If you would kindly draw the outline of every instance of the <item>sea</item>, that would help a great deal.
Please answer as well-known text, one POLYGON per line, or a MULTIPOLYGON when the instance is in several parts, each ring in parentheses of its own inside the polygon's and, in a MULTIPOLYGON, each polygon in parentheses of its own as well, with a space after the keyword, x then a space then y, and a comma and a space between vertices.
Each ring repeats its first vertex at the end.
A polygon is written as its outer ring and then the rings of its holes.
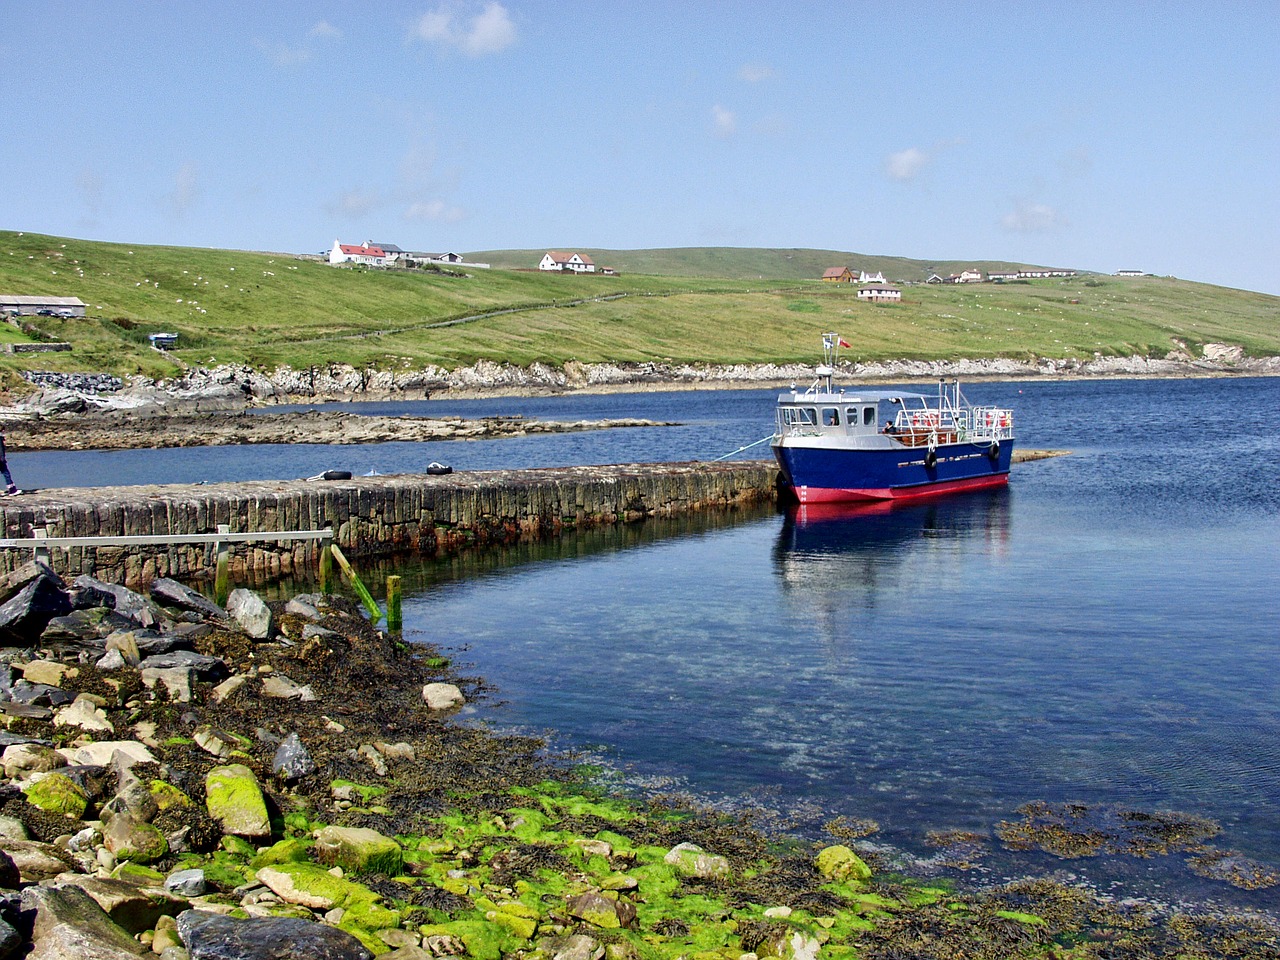
MULTIPOLYGON (((442 647, 464 671, 484 677, 496 692, 466 710, 471 721, 545 735, 555 747, 575 751, 623 789, 685 796, 815 841, 849 836, 899 870, 981 885, 1031 873, 1087 884, 1113 896, 1280 912, 1280 378, 981 382, 964 388, 970 400, 1014 408, 1018 447, 1070 451, 1067 455, 1015 465, 1007 489, 950 496, 900 508, 805 512, 766 508, 572 535, 559 542, 405 563, 405 638, 442 647), (1033 829, 1052 824, 1092 840, 1091 857, 1036 841, 1033 829), (1150 843, 1169 824, 1198 839, 1196 849, 1150 843)), ((23 487, 294 478, 340 468, 359 474, 421 471, 432 460, 466 470, 600 463, 767 458, 775 392, 768 390, 703 390, 340 406, 349 412, 584 420, 631 416, 676 424, 484 441, 12 454, 11 467, 23 487)))

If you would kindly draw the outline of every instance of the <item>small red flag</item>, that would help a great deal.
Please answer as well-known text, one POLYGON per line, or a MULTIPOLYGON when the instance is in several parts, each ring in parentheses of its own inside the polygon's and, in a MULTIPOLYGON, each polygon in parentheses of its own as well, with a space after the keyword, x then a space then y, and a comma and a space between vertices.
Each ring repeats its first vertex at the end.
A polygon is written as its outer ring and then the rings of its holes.
POLYGON ((850 344, 842 338, 839 341, 839 346, 843 348, 851 348, 850 344))

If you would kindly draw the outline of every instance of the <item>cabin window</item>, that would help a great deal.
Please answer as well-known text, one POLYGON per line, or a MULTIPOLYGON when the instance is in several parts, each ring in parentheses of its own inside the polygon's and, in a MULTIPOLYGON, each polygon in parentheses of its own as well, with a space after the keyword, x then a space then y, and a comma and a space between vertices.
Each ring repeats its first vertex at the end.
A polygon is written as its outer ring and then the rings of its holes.
POLYGON ((863 408, 862 421, 863 425, 871 425, 875 422, 876 408, 868 406, 863 408))
POLYGON ((783 410, 784 423, 790 427, 816 426, 816 411, 812 408, 788 407, 783 410))
POLYGON ((839 412, 837 408, 822 408, 822 422, 824 426, 839 426, 840 422, 839 412))

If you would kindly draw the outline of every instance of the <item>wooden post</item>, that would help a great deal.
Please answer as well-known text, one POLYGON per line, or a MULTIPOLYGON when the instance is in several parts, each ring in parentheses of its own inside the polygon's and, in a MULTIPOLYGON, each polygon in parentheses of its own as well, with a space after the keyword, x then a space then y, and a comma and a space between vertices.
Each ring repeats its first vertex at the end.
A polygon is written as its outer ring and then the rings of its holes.
POLYGON ((397 575, 389 575, 386 580, 387 616, 387 625, 390 630, 399 633, 402 629, 402 598, 401 577, 397 575))
MULTIPOLYGON (((221 606, 225 606, 230 592, 229 560, 230 550, 229 541, 219 540, 216 545, 215 586, 215 602, 221 606)), ((230 526, 226 524, 217 524, 217 531, 220 535, 230 533, 230 526)))
POLYGON ((359 578, 342 552, 336 544, 330 545, 330 551, 352 585, 370 615, 372 623, 376 624, 382 618, 382 611, 368 590, 359 578))
POLYGON ((322 546, 319 561, 319 580, 320 590, 323 595, 333 594, 334 586, 333 553, 334 548, 331 541, 326 543, 322 546))

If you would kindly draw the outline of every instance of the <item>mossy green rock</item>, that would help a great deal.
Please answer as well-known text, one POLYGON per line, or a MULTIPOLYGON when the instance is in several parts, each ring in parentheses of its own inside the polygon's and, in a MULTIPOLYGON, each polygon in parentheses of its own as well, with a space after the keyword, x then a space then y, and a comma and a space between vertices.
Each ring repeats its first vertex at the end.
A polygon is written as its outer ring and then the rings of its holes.
POLYGON ((486 912, 486 919, 500 926, 504 927, 515 936, 525 940, 531 939, 537 930, 537 921, 532 918, 520 916, 500 910, 486 912))
POLYGON ((815 866, 824 877, 836 881, 854 880, 863 881, 870 879, 872 872, 865 862, 845 845, 835 845, 824 848, 816 857, 815 866))
POLYGON ((138 819, 127 813, 120 813, 112 818, 104 827, 104 845, 119 860, 128 860, 146 864, 160 859, 168 853, 168 844, 163 833, 153 825, 138 819))
POLYGON ((269 888, 285 902, 305 906, 314 910, 326 911, 339 906, 345 907, 361 898, 372 896, 371 892, 359 885, 333 875, 318 865, 307 863, 286 863, 261 868, 256 873, 256 879, 269 888))
POLYGON ((211 817, 220 822, 225 833, 248 838, 263 838, 270 835, 270 823, 264 797, 254 774, 248 767, 241 764, 231 764, 211 769, 206 777, 206 792, 207 808, 211 817))
POLYGON ((441 934, 452 936, 462 941, 467 950, 467 955, 478 960, 501 960, 505 951, 512 952, 523 947, 525 943, 512 935, 507 928, 491 921, 462 920, 443 924, 422 925, 419 929, 420 934, 425 937, 441 934))
POLYGON ((88 806, 88 798, 78 785, 67 776, 57 773, 49 773, 25 789, 27 802, 46 812, 68 816, 78 820, 82 818, 88 806))
POLYGON ((194 805, 189 796, 171 784, 161 780, 153 780, 149 786, 149 791, 159 810, 163 811, 168 809, 185 807, 194 805))
POLYGON ((309 858, 309 852, 311 845, 308 841, 298 838, 287 838, 258 853, 251 861, 250 865, 255 869, 278 864, 306 862, 309 858))
POLYGON ((356 873, 395 876, 403 871, 403 851, 396 841, 371 829, 334 826, 327 826, 320 831, 315 839, 314 853, 317 860, 324 864, 341 866, 345 870, 356 873))

